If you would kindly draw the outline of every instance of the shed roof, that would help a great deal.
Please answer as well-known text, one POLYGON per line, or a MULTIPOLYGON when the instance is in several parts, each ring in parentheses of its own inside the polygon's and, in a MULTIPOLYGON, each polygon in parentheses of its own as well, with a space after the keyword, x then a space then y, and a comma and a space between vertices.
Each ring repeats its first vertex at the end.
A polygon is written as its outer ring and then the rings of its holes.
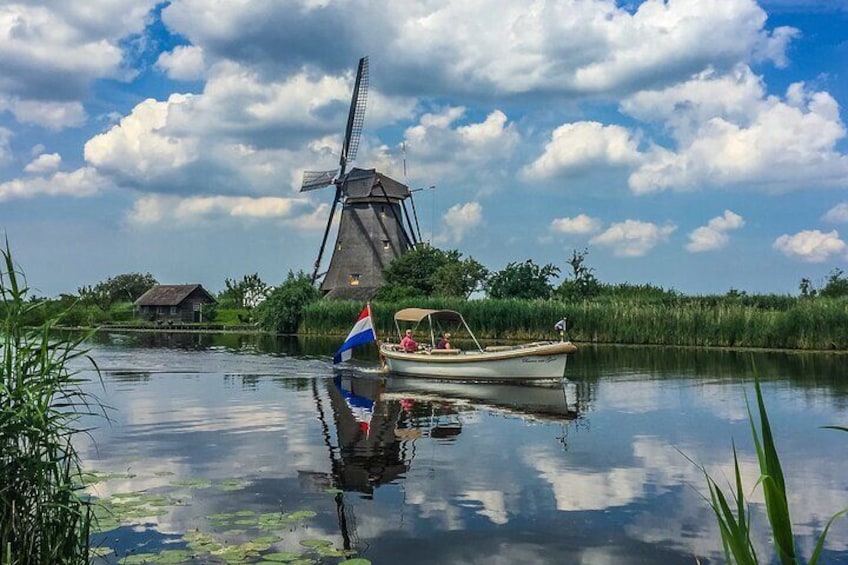
POLYGON ((195 292, 199 290, 206 297, 212 302, 216 302, 213 296, 209 293, 199 284, 190 284, 188 285, 157 285, 151 288, 135 301, 135 304, 139 306, 177 306, 195 292))

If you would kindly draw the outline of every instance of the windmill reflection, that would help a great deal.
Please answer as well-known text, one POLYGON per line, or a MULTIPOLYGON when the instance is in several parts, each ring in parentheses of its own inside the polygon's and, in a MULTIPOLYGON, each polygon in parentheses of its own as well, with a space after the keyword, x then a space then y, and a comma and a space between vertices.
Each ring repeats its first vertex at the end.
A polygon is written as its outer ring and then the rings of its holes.
POLYGON ((350 514, 350 507, 345 504, 344 493, 356 492, 366 499, 372 499, 379 485, 401 481, 410 468, 415 457, 417 440, 433 440, 443 443, 453 442, 462 432, 462 413, 470 411, 483 410, 545 421, 562 423, 564 428, 579 416, 580 401, 569 403, 564 386, 546 387, 512 385, 436 382, 419 379, 365 377, 356 373, 338 372, 332 380, 326 380, 326 394, 321 394, 318 380, 313 381, 313 394, 324 439, 330 458, 330 473, 300 472, 300 479, 305 489, 316 491, 336 490, 335 498, 340 528, 345 549, 351 549, 351 540, 356 538, 350 514))
POLYGON ((569 403, 564 386, 546 387, 492 384, 452 383, 400 378, 378 379, 340 371, 326 385, 326 396, 320 394, 315 381, 313 393, 331 461, 331 473, 323 478, 324 487, 359 493, 370 499, 378 486, 403 478, 414 458, 416 440, 423 438, 450 441, 462 432, 462 412, 481 409, 540 420, 567 423, 579 417, 579 399, 569 403))

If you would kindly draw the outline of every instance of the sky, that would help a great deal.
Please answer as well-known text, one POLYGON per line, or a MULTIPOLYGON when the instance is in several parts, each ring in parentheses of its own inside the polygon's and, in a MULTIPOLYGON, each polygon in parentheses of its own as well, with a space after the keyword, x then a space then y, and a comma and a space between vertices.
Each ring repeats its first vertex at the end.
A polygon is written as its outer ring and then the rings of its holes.
POLYGON ((54 297, 126 272, 152 273, 162 284, 200 283, 215 293, 226 281, 257 272, 266 283, 278 285, 290 271, 311 271, 329 214, 332 189, 299 193, 302 171, 331 169, 337 164, 358 58, 370 57, 370 88, 360 148, 353 166, 376 169, 414 188, 422 239, 475 258, 494 272, 524 259, 560 267, 565 277, 573 250, 587 250, 586 262, 603 283, 651 284, 695 295, 729 292, 797 294, 802 277, 820 287, 834 269, 848 270, 848 148, 845 120, 848 100, 848 0, 422 0, 418 2, 306 0, 88 0, 0 2, 0 227, 34 295, 54 297))

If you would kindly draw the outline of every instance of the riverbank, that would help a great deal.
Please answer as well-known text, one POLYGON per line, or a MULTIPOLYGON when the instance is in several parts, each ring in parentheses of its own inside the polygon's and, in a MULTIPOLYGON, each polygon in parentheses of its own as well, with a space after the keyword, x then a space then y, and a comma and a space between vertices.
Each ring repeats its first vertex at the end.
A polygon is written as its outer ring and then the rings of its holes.
MULTIPOLYGON (((776 297, 770 300, 747 297, 740 299, 717 300, 713 297, 681 297, 673 300, 655 301, 625 300, 600 300, 571 303, 549 300, 471 300, 429 299, 410 302, 372 304, 372 315, 378 336, 396 336, 393 313, 404 307, 444 308, 460 311, 479 339, 496 340, 559 339, 554 323, 563 318, 567 319, 566 338, 578 343, 640 345, 656 345, 835 351, 848 351, 848 299, 776 297)), ((360 302, 318 301, 304 307, 298 333, 308 335, 346 335, 361 309, 360 302)))
MULTIPOLYGON (((848 298, 757 297, 732 298, 708 297, 680 297, 670 300, 598 300, 570 303, 552 300, 466 300, 429 298, 423 300, 392 303, 372 302, 372 316, 379 339, 392 339, 397 335, 392 315, 399 309, 412 306, 461 311, 478 339, 498 342, 555 339, 561 338, 553 325, 564 317, 567 321, 565 337, 576 343, 776 350, 848 352, 848 298)), ((363 303, 356 301, 319 301, 305 305, 300 313, 296 336, 346 336, 361 310, 363 303)), ((214 333, 267 333, 256 324, 131 322, 118 321, 97 326, 104 331, 214 333)), ((463 340, 462 331, 453 330, 454 338, 463 340)))

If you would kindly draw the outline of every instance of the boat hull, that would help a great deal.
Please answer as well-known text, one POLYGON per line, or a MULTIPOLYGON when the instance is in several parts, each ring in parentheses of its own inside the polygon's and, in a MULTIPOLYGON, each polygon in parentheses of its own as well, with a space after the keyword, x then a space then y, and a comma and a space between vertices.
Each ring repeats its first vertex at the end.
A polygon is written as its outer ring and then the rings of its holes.
POLYGON ((491 348, 484 351, 454 351, 435 350, 410 353, 397 350, 395 345, 383 344, 379 350, 388 371, 395 374, 402 375, 443 379, 509 381, 519 381, 545 379, 556 379, 564 377, 568 354, 575 352, 577 348, 569 342, 543 342, 511 347, 491 348))

